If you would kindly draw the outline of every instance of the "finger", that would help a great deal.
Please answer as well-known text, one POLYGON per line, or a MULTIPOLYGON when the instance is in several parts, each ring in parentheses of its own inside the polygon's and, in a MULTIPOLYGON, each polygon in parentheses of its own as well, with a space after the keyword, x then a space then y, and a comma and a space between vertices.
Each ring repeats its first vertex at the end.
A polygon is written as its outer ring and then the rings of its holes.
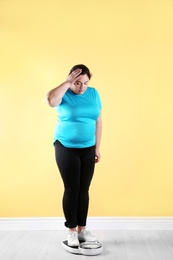
POLYGON ((95 156, 95 163, 99 162, 100 160, 100 156, 95 156))
POLYGON ((81 74, 82 70, 83 69, 77 69, 70 74, 75 77, 76 77, 81 74))

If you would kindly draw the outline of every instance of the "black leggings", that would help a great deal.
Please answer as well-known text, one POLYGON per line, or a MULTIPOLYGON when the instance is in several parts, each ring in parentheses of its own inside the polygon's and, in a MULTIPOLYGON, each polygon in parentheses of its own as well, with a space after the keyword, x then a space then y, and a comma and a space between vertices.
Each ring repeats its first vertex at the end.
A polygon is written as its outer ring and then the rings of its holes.
POLYGON ((62 145, 59 141, 55 141, 55 152, 56 160, 64 185, 63 208, 64 213, 66 221, 65 226, 69 228, 74 228, 77 226, 86 226, 86 221, 88 212, 89 198, 89 187, 93 176, 95 164, 95 146, 90 147, 86 148, 67 148, 62 145))

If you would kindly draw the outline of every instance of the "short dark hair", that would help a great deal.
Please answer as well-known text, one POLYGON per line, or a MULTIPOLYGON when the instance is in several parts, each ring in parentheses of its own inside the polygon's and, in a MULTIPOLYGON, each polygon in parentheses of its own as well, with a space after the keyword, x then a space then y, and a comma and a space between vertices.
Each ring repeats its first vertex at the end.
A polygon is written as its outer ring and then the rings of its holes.
POLYGON ((82 69, 82 71, 80 75, 85 75, 85 73, 88 77, 90 79, 92 75, 90 72, 91 71, 87 68, 89 67, 86 67, 86 66, 82 64, 80 64, 73 66, 71 69, 69 74, 70 74, 75 70, 79 68, 80 69, 82 69))

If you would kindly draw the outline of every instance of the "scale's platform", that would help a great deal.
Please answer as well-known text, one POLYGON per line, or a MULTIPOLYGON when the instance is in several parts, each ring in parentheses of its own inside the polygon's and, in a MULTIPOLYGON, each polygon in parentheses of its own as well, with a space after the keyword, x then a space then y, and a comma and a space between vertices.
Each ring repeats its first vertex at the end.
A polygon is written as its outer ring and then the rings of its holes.
POLYGON ((97 241, 95 242, 80 242, 79 246, 74 247, 68 246, 68 244, 67 240, 62 242, 62 247, 67 251, 74 254, 78 254, 87 255, 89 256, 101 254, 103 250, 103 248, 102 244, 97 241))

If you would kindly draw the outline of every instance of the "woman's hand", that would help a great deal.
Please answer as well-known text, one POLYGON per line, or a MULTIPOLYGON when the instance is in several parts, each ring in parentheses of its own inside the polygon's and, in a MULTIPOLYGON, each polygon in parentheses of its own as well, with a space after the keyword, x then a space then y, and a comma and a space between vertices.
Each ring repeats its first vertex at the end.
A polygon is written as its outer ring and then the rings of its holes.
POLYGON ((99 150, 96 149, 95 152, 95 163, 98 163, 100 161, 101 157, 99 150))
POLYGON ((66 81, 72 84, 75 83, 75 82, 80 74, 81 74, 82 70, 83 69, 78 69, 74 70, 71 74, 69 74, 66 81))

